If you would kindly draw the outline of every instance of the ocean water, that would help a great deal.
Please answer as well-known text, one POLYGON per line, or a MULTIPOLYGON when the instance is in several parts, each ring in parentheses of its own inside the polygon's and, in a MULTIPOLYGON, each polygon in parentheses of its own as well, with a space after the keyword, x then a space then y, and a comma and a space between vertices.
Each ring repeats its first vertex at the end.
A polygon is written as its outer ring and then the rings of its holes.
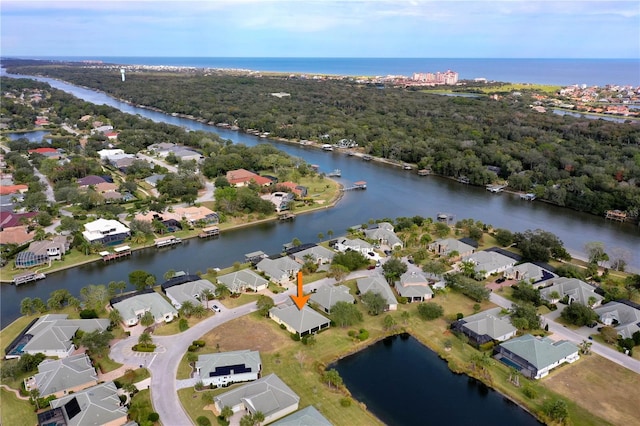
POLYGON ((410 76, 416 72, 433 72, 451 70, 458 72, 460 79, 484 78, 495 81, 561 85, 583 84, 603 86, 608 84, 640 86, 640 59, 529 59, 435 58, 240 58, 180 57, 31 57, 34 59, 79 60, 100 60, 106 63, 133 65, 154 65, 187 66, 201 68, 244 69, 248 70, 316 74, 327 74, 353 76, 375 76, 398 75, 410 76))

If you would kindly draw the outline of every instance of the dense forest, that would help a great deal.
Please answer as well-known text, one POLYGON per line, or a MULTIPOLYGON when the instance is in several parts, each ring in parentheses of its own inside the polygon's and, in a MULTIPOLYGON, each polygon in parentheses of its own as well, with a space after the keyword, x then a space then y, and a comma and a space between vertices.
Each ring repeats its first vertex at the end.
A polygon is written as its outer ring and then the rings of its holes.
MULTIPOLYGON (((513 189, 535 193, 537 197, 558 205, 602 215, 608 209, 620 209, 636 217, 640 208, 640 124, 584 119, 531 111, 532 97, 526 91, 518 96, 507 94, 496 100, 487 97, 469 98, 441 96, 414 89, 359 84, 349 79, 321 80, 272 76, 237 76, 221 73, 163 73, 147 71, 129 72, 124 83, 117 68, 89 68, 77 66, 15 66, 5 63, 10 72, 46 75, 103 91, 136 104, 155 107, 167 112, 189 115, 206 121, 236 125, 241 129, 255 129, 275 137, 297 140, 306 139, 334 143, 343 138, 353 139, 370 154, 430 168, 436 173, 453 177, 467 177, 472 184, 482 185, 506 178, 513 189), (271 94, 283 91, 291 96, 277 97, 271 94)), ((131 150, 140 145, 131 143, 131 150)))

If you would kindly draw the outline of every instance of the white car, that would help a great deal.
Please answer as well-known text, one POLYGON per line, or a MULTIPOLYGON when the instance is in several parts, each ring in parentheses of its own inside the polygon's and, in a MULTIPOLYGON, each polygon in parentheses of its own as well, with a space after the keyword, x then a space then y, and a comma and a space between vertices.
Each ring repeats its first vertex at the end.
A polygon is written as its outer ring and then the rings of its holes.
POLYGON ((216 305, 214 305, 210 308, 214 311, 217 312, 221 312, 221 309, 216 305))

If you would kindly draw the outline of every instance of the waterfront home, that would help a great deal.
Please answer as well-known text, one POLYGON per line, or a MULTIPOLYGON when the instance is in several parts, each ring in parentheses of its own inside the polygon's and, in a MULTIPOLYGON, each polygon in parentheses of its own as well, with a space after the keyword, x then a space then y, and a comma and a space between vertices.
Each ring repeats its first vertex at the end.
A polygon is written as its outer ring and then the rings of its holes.
POLYGON ((49 240, 35 241, 31 243, 27 249, 21 252, 16 256, 15 263, 16 268, 26 268, 49 263, 53 260, 61 260, 63 255, 70 249, 70 240, 65 236, 58 235, 49 240))
POLYGON ((320 306, 325 312, 330 314, 333 306, 339 302, 344 302, 352 304, 356 301, 349 291, 349 288, 343 285, 325 285, 317 289, 317 291, 311 294, 310 301, 320 306))
POLYGON ((206 207, 202 206, 189 206, 187 207, 174 207, 174 212, 181 218, 187 221, 190 226, 203 225, 210 225, 219 223, 219 217, 217 213, 206 207))
POLYGON ((374 276, 357 279, 357 287, 361 295, 371 291, 382 295, 386 302, 386 310, 391 311, 397 310, 397 300, 391 288, 383 276, 379 275, 374 275, 374 276))
POLYGON ((415 302, 421 302, 433 298, 434 293, 429 284, 429 281, 422 273, 414 271, 408 271, 400 276, 399 280, 395 282, 395 286, 396 290, 400 296, 406 298, 408 303, 415 302))
POLYGON ((116 220, 110 220, 101 218, 83 225, 85 229, 82 233, 83 237, 90 243, 95 243, 107 245, 114 245, 121 244, 130 234, 130 230, 128 227, 116 220))
POLYGON ((373 245, 359 238, 352 239, 343 237, 342 238, 338 238, 335 247, 336 250, 343 253, 350 250, 359 252, 364 255, 368 257, 368 253, 373 251, 374 249, 373 245))
POLYGON ((286 330, 293 334, 297 334, 301 337, 311 334, 314 334, 330 326, 330 320, 306 305, 300 310, 292 301, 288 301, 281 305, 271 308, 269 312, 269 317, 277 323, 285 326, 286 330))
POLYGON ((377 227, 372 229, 365 229, 364 231, 366 238, 376 241, 380 244, 388 245, 392 249, 403 248, 403 243, 397 235, 395 234, 393 226, 387 222, 382 222, 378 224, 377 223, 377 227))
POLYGON ((153 144, 148 146, 147 149, 151 154, 156 154, 163 158, 167 156, 175 146, 177 145, 173 143, 164 142, 160 143, 153 144))
POLYGON ((566 298, 567 305, 576 302, 593 308, 599 306, 604 298, 595 292, 595 287, 589 284, 575 278, 559 277, 537 283, 540 287, 540 294, 541 298, 551 303, 557 303, 566 298))
POLYGON ((257 380, 260 376, 261 368, 261 359, 258 351, 244 350, 200 355, 195 365, 196 371, 202 383, 206 386, 212 385, 218 387, 226 386, 235 383, 257 380))
POLYGON ((299 185, 297 183, 289 181, 284 182, 276 184, 276 189, 282 187, 287 189, 296 196, 302 198, 307 196, 308 192, 308 191, 307 187, 299 185))
POLYGON ((67 319, 68 315, 64 314, 48 314, 40 318, 22 334, 21 338, 14 342, 15 346, 8 350, 7 358, 18 357, 26 353, 33 355, 38 353, 42 353, 48 357, 67 358, 76 348, 72 340, 78 331, 87 332, 92 332, 97 330, 102 331, 106 330, 110 325, 109 319, 67 319))
POLYGON ((526 262, 509 268, 504 273, 504 277, 508 279, 527 282, 532 284, 558 277, 556 274, 538 265, 526 262))
POLYGON ((523 376, 534 379, 539 379, 548 375, 552 369, 564 363, 572 363, 579 359, 578 347, 570 342, 563 340, 555 342, 548 338, 535 337, 529 334, 511 339, 502 343, 496 348, 496 354, 495 358, 510 366, 517 368, 523 376))
POLYGON ((118 426, 127 424, 127 407, 122 404, 118 395, 118 390, 114 383, 110 381, 89 388, 51 401, 51 409, 38 415, 38 426, 51 425, 79 426, 92 425, 118 426))
POLYGON ((595 311, 598 315, 601 322, 608 326, 613 326, 622 338, 632 338, 634 333, 640 331, 640 306, 627 300, 623 300, 616 302, 610 302, 602 306, 595 309, 595 311))
POLYGON ((254 252, 247 253, 244 255, 245 263, 250 263, 255 266, 259 261, 265 258, 266 258, 270 257, 265 253, 264 252, 259 250, 254 252))
POLYGON ((152 290, 147 290, 147 292, 124 296, 112 299, 111 304, 113 308, 118 310, 122 318, 123 323, 128 326, 135 326, 146 312, 150 311, 154 318, 156 324, 163 322, 168 323, 178 316, 177 310, 159 294, 152 290))
POLYGON ((333 259, 336 253, 322 246, 316 245, 315 246, 307 248, 303 250, 297 251, 294 249, 288 251, 289 256, 293 258, 297 262, 303 264, 309 260, 316 264, 320 265, 330 263, 333 259))
POLYGON ((79 179, 78 178, 77 183, 80 188, 86 188, 90 186, 94 186, 99 184, 109 182, 104 177, 95 175, 88 175, 79 179))
POLYGON ((244 385, 214 397, 214 405, 217 412, 219 412, 226 406, 230 407, 234 413, 245 412, 252 415, 259 411, 264 415, 264 419, 263 424, 268 424, 297 410, 298 408, 300 399, 298 395, 290 388, 275 374, 270 375, 244 385))
POLYGON ((292 278, 303 266, 286 255, 277 259, 265 258, 258 262, 256 266, 257 271, 265 273, 271 280, 279 284, 284 285, 290 282, 292 278))
POLYGON ((290 204, 294 199, 294 194, 287 192, 276 191, 276 192, 264 194, 260 196, 263 200, 271 202, 275 207, 275 211, 278 212, 289 210, 290 204))
POLYGON ((451 326, 452 329, 462 333, 468 337, 471 344, 478 346, 489 342, 496 341, 502 342, 508 340, 516 335, 517 330, 511 323, 508 317, 500 315, 502 308, 495 307, 461 319, 455 322, 451 326))
POLYGON ((46 359, 38 365, 38 373, 33 376, 25 380, 25 390, 30 391, 37 388, 40 397, 45 397, 52 395, 59 398, 69 393, 73 393, 94 385, 98 384, 98 378, 97 373, 90 360, 86 354, 77 354, 61 359, 46 359))
POLYGON ((268 280, 267 280, 255 272, 250 269, 244 269, 237 271, 216 277, 218 282, 225 285, 232 293, 240 293, 244 291, 249 290, 256 292, 267 289, 268 285, 268 280))
POLYGON ((515 265, 516 260, 494 251, 480 251, 463 258, 463 262, 472 262, 474 265, 474 269, 476 273, 476 276, 482 279, 486 279, 489 275, 496 274, 503 272, 515 265))
POLYGON ((429 245, 428 249, 438 255, 449 257, 454 261, 460 260, 461 258, 469 256, 476 252, 473 246, 459 240, 451 238, 437 240, 429 245))
POLYGON ((249 171, 245 169, 238 169, 236 170, 228 171, 226 175, 226 179, 232 186, 239 187, 248 186, 252 182, 260 186, 268 186, 273 183, 271 179, 261 176, 255 173, 249 171))
POLYGON ((21 246, 34 240, 35 233, 29 233, 28 228, 25 224, 25 226, 19 226, 0 230, 0 246, 11 244, 15 244, 17 246, 21 246))
POLYGON ((172 151, 176 158, 182 162, 187 161, 194 161, 198 162, 204 159, 204 156, 200 153, 196 151, 182 147, 177 149, 173 149, 172 151))
POLYGON ((216 286, 206 279, 198 279, 193 281, 188 281, 183 283, 166 286, 163 284, 162 288, 171 303, 176 309, 180 309, 183 303, 187 301, 191 303, 195 306, 200 305, 206 306, 205 302, 201 294, 207 290, 215 294, 216 286))
POLYGON ((314 406, 308 406, 305 408, 297 411, 271 424, 271 426, 332 426, 332 423, 327 420, 314 406))

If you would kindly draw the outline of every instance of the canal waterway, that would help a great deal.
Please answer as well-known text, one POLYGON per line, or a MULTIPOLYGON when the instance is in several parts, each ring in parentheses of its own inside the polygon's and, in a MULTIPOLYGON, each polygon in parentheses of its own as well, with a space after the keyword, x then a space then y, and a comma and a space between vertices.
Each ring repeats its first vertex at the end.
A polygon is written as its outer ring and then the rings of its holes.
POLYGON ((558 235, 570 252, 582 256, 584 244, 591 241, 602 241, 607 249, 621 247, 634 255, 629 264, 637 269, 640 263, 637 252, 640 247, 640 227, 611 221, 540 202, 521 201, 517 195, 505 193, 494 195, 481 188, 461 184, 452 180, 434 176, 420 177, 414 172, 372 161, 368 162, 336 152, 326 152, 306 146, 268 140, 133 106, 92 90, 81 88, 49 78, 32 77, 93 103, 110 105, 125 112, 194 130, 200 130, 219 134, 222 138, 248 145, 271 143, 286 152, 319 166, 320 171, 329 172, 335 169, 342 170, 342 177, 336 180, 346 185, 362 179, 367 182, 367 190, 346 192, 336 207, 298 216, 294 221, 283 223, 272 222, 225 232, 215 240, 190 240, 181 245, 170 248, 137 251, 132 257, 113 263, 96 262, 65 271, 49 274, 45 280, 17 287, 9 285, 0 285, 0 320, 2 327, 18 317, 20 300, 25 297, 39 297, 47 300, 50 292, 59 288, 66 288, 76 295, 83 286, 126 280, 129 272, 140 269, 154 273, 159 281, 167 270, 204 271, 211 267, 224 267, 243 260, 245 253, 262 250, 268 253, 280 252, 283 244, 297 238, 304 242, 318 241, 317 235, 332 230, 335 236, 343 234, 348 227, 377 218, 420 215, 433 218, 439 212, 449 212, 457 219, 471 218, 515 232, 540 228, 558 235))
POLYGON ((5 134, 11 141, 16 140, 24 138, 33 143, 39 143, 43 141, 50 143, 50 139, 45 139, 46 136, 50 135, 50 132, 41 130, 25 132, 14 132, 5 134))
POLYGON ((488 426, 503 425, 536 426, 541 424, 530 414, 500 394, 466 375, 457 375, 451 372, 443 360, 413 337, 407 334, 403 334, 386 338, 355 354, 340 360, 329 367, 337 370, 354 398, 362 403, 384 423, 390 426, 416 426, 445 424, 449 426, 488 426))

